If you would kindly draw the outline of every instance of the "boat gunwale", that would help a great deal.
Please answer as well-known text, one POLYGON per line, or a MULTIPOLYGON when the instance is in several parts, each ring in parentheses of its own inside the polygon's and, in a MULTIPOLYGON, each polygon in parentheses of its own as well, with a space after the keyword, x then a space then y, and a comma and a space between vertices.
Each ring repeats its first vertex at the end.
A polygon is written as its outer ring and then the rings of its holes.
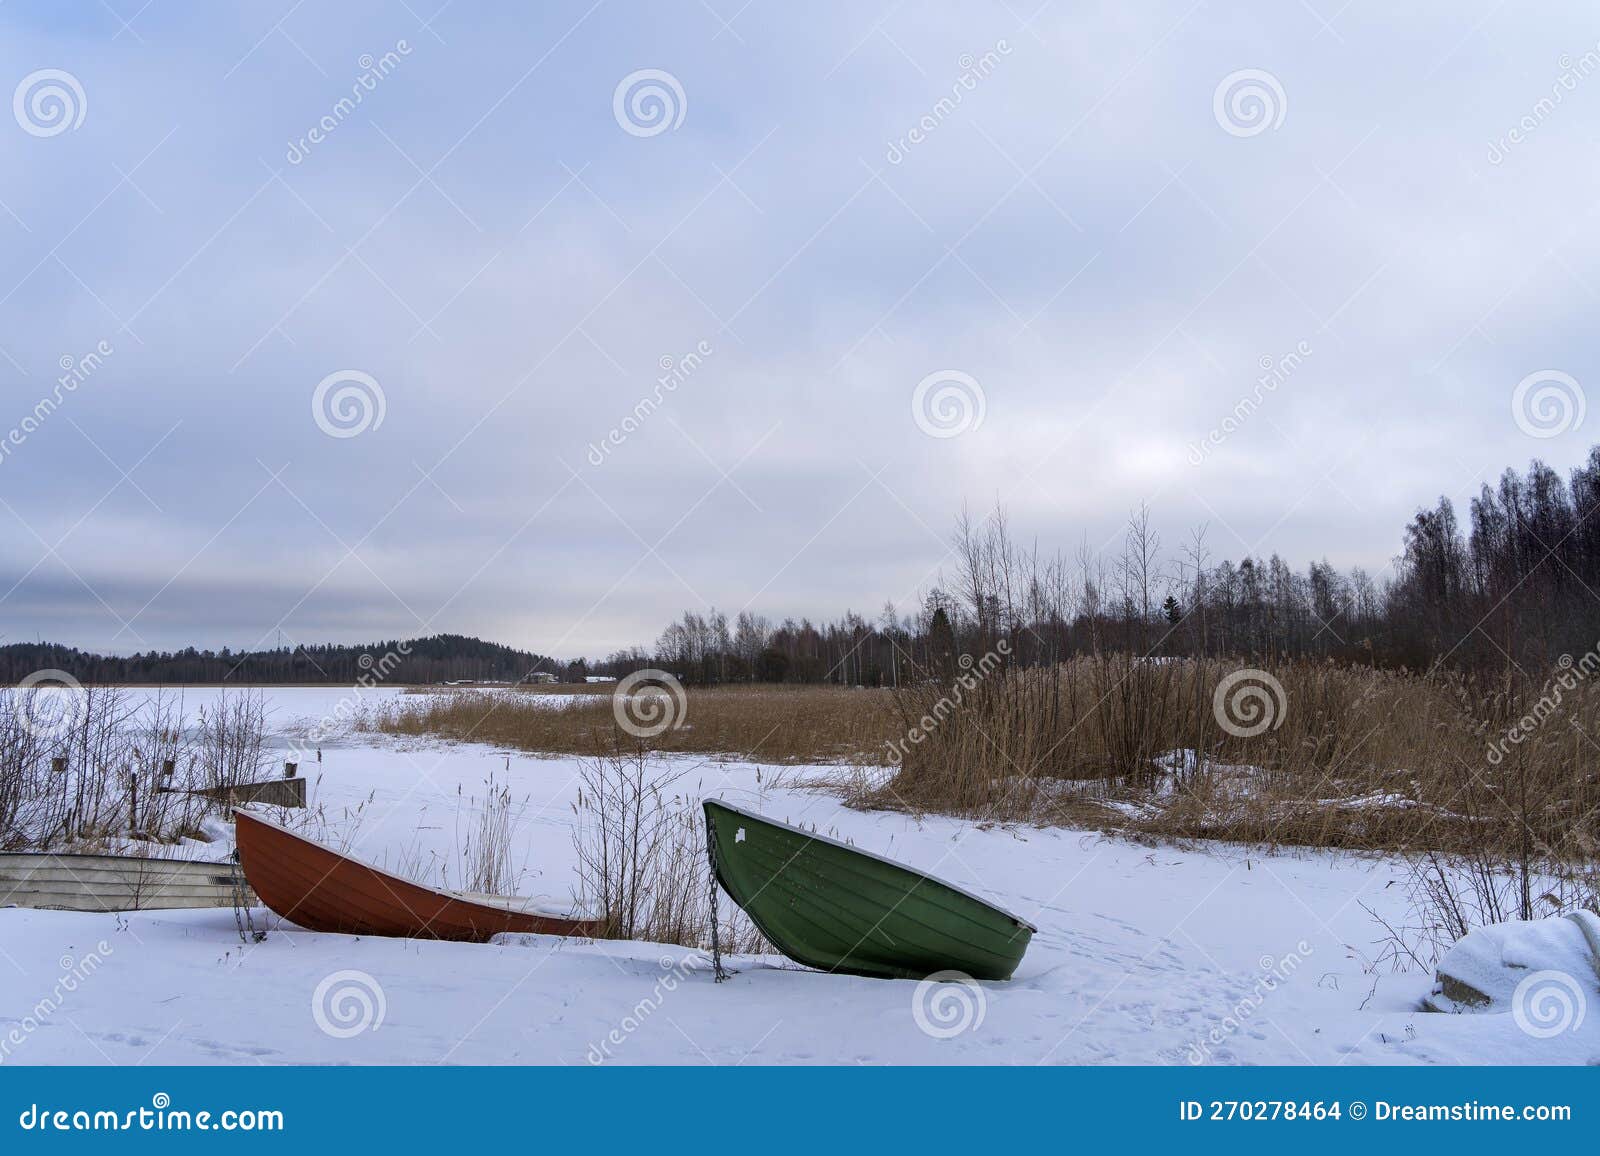
POLYGON ((479 907, 502 915, 509 914, 572 922, 596 922, 596 917, 573 910, 559 911, 534 907, 512 907, 508 905, 521 901, 535 903, 535 897, 511 896, 477 896, 472 893, 458 892, 414 881, 300 834, 245 807, 235 807, 234 817, 241 815, 311 847, 389 880, 424 891, 444 900, 479 907))
POLYGON ((1033 924, 994 902, 984 898, 958 885, 935 877, 930 874, 881 854, 850 845, 840 840, 766 817, 712 795, 702 800, 702 807, 714 804, 736 814, 773 827, 793 832, 812 840, 817 840, 839 849, 861 855, 917 876, 923 880, 948 889, 997 912, 1025 928, 1032 934, 1037 934, 1038 928, 1033 924))

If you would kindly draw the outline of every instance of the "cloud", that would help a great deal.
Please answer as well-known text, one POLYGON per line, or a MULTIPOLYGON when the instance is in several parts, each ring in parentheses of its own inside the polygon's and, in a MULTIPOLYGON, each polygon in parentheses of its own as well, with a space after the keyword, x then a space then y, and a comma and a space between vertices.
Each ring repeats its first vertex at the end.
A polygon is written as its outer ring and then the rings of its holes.
POLYGON ((1263 5, 1226 18, 1188 6, 1044 10, 1031 21, 999 4, 873 16, 850 7, 734 16, 584 4, 527 14, 444 11, 431 27, 401 6, 239 17, 198 28, 154 7, 131 22, 8 4, 4 77, 60 68, 79 78, 89 103, 81 126, 49 138, 3 131, 2 431, 21 424, 99 341, 115 350, 0 459, 1 631, 108 648, 257 643, 275 632, 334 641, 452 629, 569 655, 646 641, 684 605, 820 615, 908 598, 936 578, 954 511, 1002 500, 1045 545, 1111 541, 1130 507, 1149 500, 1168 538, 1210 521, 1213 549, 1383 567, 1412 508, 1539 454, 1563 468, 1583 456, 1587 430, 1534 443, 1509 414, 1515 382, 1547 367, 1590 381, 1596 163, 1587 137, 1600 80, 1582 71, 1595 43, 1582 6, 1559 6, 1533 27, 1510 13, 1397 13, 1380 22, 1263 5), (985 420, 958 437, 927 437, 910 409, 917 382, 950 369, 981 384, 985 420), (383 422, 353 437, 329 437, 311 411, 317 384, 342 369, 368 374, 382 388, 383 422), (687 104, 678 127, 642 138, 615 121, 615 86, 642 68, 676 77, 687 104), (1214 119, 1217 85, 1242 69, 1271 73, 1286 102, 1277 127, 1240 137, 1214 119), (1490 149, 1558 87, 1563 95, 1518 142, 1490 149), (1313 351, 1269 390, 1261 374, 1304 344, 1313 351))

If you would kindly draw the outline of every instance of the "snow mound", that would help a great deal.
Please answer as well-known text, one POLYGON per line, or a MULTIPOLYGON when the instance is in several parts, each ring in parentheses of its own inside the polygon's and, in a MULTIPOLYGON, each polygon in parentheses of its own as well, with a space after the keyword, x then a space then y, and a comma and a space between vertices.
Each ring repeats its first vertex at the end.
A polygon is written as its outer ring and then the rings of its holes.
POLYGON ((1591 996, 1600 996, 1600 917, 1586 910, 1532 921, 1510 921, 1475 929, 1458 941, 1438 963, 1436 985, 1422 1003, 1424 1010, 1447 1012, 1510 1012, 1527 1016, 1543 988, 1566 990, 1568 1002, 1580 1010, 1591 996))

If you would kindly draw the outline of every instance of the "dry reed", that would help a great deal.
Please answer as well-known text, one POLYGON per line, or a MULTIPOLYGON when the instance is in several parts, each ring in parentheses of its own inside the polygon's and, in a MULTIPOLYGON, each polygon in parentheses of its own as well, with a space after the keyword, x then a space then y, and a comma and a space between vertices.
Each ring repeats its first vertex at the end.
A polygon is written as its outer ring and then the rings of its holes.
POLYGON ((637 939, 707 949, 713 945, 712 924, 716 920, 716 941, 729 953, 760 953, 772 951, 742 912, 713 891, 705 849, 705 828, 696 796, 678 789, 692 768, 656 758, 637 743, 629 749, 621 747, 584 761, 572 835, 580 881, 578 903, 604 917, 606 938, 637 939))
MULTIPOLYGON (((823 687, 754 686, 689 689, 677 725, 648 740, 649 749, 658 752, 728 756, 770 763, 826 763, 854 761, 883 748, 896 732, 890 691, 823 687)), ((360 725, 370 729, 405 735, 435 735, 460 741, 471 740, 540 753, 589 755, 630 745, 634 738, 619 725, 611 694, 563 695, 541 690, 509 690, 488 692, 467 690, 408 695, 382 707, 360 725)))
MULTIPOLYGON (((1531 860, 1580 858, 1600 840, 1600 771, 1593 756, 1600 730, 1600 687, 1585 679, 1562 695, 1557 711, 1541 708, 1539 687, 1484 686, 1450 674, 1417 675, 1315 661, 1256 663, 1243 683, 1230 684, 1248 664, 1239 661, 1146 659, 1107 653, 1029 669, 984 665, 886 690, 768 687, 689 690, 679 726, 642 742, 653 753, 691 753, 777 763, 893 766, 894 773, 860 777, 850 796, 860 805, 957 814, 986 819, 1099 825, 1170 838, 1216 838, 1263 844, 1460 853, 1489 848, 1531 860)), ((593 754, 635 742, 619 728, 610 697, 553 699, 525 691, 491 695, 470 692, 414 696, 380 714, 371 725, 387 731, 487 741, 539 752, 593 754)))

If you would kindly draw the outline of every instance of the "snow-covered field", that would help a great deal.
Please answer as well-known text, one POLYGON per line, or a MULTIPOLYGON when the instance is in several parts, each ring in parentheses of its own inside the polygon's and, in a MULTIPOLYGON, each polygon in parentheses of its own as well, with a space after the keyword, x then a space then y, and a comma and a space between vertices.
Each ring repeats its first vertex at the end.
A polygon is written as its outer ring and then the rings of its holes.
MULTIPOLYGON (((1362 905, 1397 921, 1405 915, 1401 868, 1384 858, 1319 854, 1270 856, 1219 845, 1199 850, 1151 847, 1072 830, 1003 827, 848 810, 824 791, 772 786, 772 767, 693 761, 684 789, 718 795, 889 855, 993 898, 1040 928, 1014 980, 1004 983, 933 985, 816 974, 770 959, 733 959, 738 976, 718 986, 702 953, 643 943, 593 943, 534 936, 481 946, 305 933, 270 917, 264 942, 242 943, 231 910, 108 915, 0 909, 0 1062, 11 1063, 936 1063, 1600 1063, 1600 1007, 1550 1039, 1523 1032, 1511 1015, 1436 1015, 1413 1010, 1431 984, 1427 973, 1368 973, 1383 933, 1362 905)), ((425 863, 455 881, 457 852, 491 773, 525 803, 516 829, 520 892, 569 899, 576 876, 570 833, 578 762, 491 749, 348 734, 323 744, 323 762, 301 768, 313 780, 312 799, 360 858, 390 865, 425 863)), ((271 690, 274 743, 285 748, 346 697, 338 687, 271 690)))

